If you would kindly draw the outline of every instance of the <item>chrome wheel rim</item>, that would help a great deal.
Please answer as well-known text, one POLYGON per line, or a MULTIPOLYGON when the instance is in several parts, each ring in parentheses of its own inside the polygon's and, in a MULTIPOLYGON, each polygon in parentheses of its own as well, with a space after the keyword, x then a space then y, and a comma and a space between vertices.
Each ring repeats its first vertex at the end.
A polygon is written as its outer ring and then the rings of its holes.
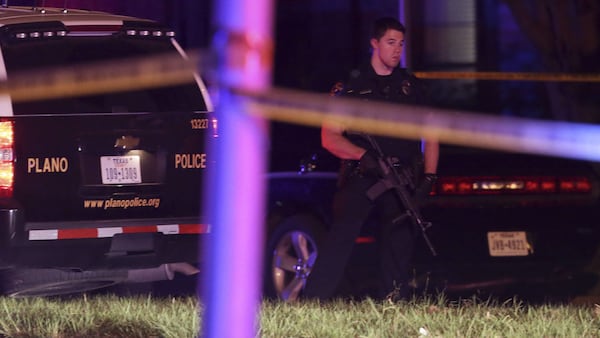
POLYGON ((279 298, 288 301, 292 301, 298 299, 306 284, 306 281, 311 271, 318 254, 315 239, 309 234, 302 231, 291 231, 284 234, 278 241, 273 253, 272 268, 272 276, 275 290, 279 298))

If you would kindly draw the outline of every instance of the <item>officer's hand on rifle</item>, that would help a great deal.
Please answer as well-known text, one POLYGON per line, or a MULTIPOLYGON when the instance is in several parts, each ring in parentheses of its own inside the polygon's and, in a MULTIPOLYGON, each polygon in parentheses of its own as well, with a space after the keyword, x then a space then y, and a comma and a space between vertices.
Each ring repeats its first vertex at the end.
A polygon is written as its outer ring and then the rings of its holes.
POLYGON ((368 149, 359 160, 359 169, 362 175, 369 176, 384 177, 385 175, 382 167, 380 162, 380 158, 377 153, 373 149, 368 149))
POLYGON ((428 196, 432 189, 437 179, 437 174, 428 173, 424 175, 424 176, 418 187, 416 188, 415 193, 415 197, 418 202, 421 202, 428 196))

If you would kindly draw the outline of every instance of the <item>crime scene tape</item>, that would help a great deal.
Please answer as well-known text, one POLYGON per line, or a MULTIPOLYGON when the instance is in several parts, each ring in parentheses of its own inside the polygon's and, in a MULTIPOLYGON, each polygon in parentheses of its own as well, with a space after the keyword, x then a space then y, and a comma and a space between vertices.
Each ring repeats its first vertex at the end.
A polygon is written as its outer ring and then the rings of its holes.
MULTIPOLYGON (((256 116, 279 121, 315 126, 319 126, 327 119, 337 123, 342 123, 348 128, 383 135, 416 139, 424 137, 437 139, 441 142, 474 147, 557 156, 600 161, 600 126, 574 123, 543 121, 531 119, 502 117, 431 108, 362 101, 348 98, 333 98, 328 95, 279 89, 275 88, 261 93, 235 91, 240 95, 246 96, 248 111, 256 116)), ((188 83, 194 81, 193 74, 200 58, 198 53, 191 53, 187 60, 177 54, 173 54, 81 65, 65 68, 27 71, 11 75, 9 81, 0 82, 0 94, 9 94, 14 101, 22 101, 74 96, 141 88, 159 87, 171 84, 188 83)), ((426 76, 440 78, 442 73, 432 73, 426 76)), ((595 81, 594 76, 578 80, 595 81)))
POLYGON ((176 53, 157 55, 147 57, 117 60, 49 69, 39 69, 11 74, 8 81, 0 82, 0 94, 9 94, 14 102, 85 95, 97 93, 116 92, 125 90, 158 87, 169 85, 187 83, 194 81, 193 73, 197 67, 199 57, 198 53, 190 53, 186 60, 176 53))
MULTIPOLYGON (((162 86, 192 82, 193 78, 192 73, 197 70, 201 58, 198 50, 187 51, 187 59, 176 53, 172 53, 147 57, 116 60, 51 69, 24 71, 11 75, 10 80, 0 82, 0 94, 10 94, 13 101, 24 101, 83 95, 106 92, 116 92, 129 89, 158 87, 162 86)), ((600 82, 600 74, 540 73, 474 72, 414 72, 415 76, 425 79, 467 79, 492 80, 547 81, 590 82, 600 82)))
POLYGON ((502 117, 426 107, 394 104, 339 97, 332 97, 326 94, 314 94, 282 89, 273 89, 263 93, 243 93, 248 97, 247 106, 250 114, 278 121, 314 126, 320 126, 324 122, 343 124, 345 128, 388 136, 415 139, 425 138, 436 139, 443 143, 474 147, 596 161, 600 161, 600 125, 596 125, 549 121, 511 117, 502 117))
POLYGON ((429 72, 414 72, 414 75, 419 78, 426 79, 449 79, 454 80, 463 79, 486 80, 524 81, 564 82, 600 82, 600 74, 565 73, 545 73, 511 72, 429 72))

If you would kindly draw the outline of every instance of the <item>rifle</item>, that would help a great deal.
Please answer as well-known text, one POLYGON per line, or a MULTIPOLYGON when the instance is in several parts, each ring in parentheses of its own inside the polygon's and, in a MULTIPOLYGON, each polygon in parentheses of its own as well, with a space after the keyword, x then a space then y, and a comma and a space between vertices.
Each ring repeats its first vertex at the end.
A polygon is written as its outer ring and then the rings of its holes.
POLYGON ((380 167, 384 176, 367 191, 367 196, 370 200, 374 200, 388 190, 393 189, 399 199, 405 208, 406 212, 393 219, 393 223, 399 223, 410 217, 414 226, 420 231, 433 256, 437 256, 437 253, 425 231, 433 224, 423 220, 419 209, 415 204, 414 200, 408 190, 408 188, 414 191, 414 185, 411 173, 409 168, 405 166, 395 166, 390 157, 386 157, 377 143, 370 135, 364 135, 368 140, 373 148, 378 154, 380 167))

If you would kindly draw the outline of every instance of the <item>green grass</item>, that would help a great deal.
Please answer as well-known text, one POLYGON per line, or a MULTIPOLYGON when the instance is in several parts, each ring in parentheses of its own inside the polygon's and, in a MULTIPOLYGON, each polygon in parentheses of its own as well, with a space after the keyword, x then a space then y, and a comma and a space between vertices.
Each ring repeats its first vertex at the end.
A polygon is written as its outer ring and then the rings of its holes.
MULTIPOLYGON (((329 302, 307 302, 285 303, 271 300, 262 302, 258 337, 378 337, 600 337, 600 306, 594 304, 582 305, 526 305, 515 299, 500 302, 471 299, 450 301, 441 296, 437 298, 422 299, 397 303, 374 301, 369 299, 360 301, 340 300, 329 302)), ((194 297, 169 299, 137 296, 130 298, 100 296, 63 299, 30 298, 26 299, 0 298, 0 335, 14 337, 196 337, 200 329, 201 306, 194 297)))
POLYGON ((197 309, 197 302, 194 298, 162 299, 156 299, 149 297, 122 298, 114 296, 107 296, 89 297, 83 296, 79 298, 72 298, 67 300, 36 298, 25 298, 21 299, 7 298, 0 298, 0 334, 10 337, 171 337, 175 338, 192 337, 198 332, 200 318, 197 309))

